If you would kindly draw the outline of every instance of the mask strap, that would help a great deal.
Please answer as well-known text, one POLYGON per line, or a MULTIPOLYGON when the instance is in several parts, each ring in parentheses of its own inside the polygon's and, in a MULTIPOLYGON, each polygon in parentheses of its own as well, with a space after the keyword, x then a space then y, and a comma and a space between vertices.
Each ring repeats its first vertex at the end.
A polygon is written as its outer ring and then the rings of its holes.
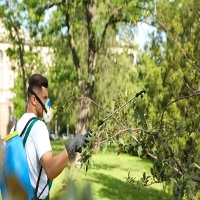
POLYGON ((35 96, 37 100, 41 105, 45 112, 46 114, 47 112, 47 110, 45 106, 35 92, 29 87, 28 86, 28 91, 33 95, 35 96))

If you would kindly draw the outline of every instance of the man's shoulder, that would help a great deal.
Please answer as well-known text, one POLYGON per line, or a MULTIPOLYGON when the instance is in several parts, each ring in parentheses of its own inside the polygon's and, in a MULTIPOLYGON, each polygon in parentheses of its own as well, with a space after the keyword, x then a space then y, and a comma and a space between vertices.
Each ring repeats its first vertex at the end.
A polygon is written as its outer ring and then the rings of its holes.
POLYGON ((39 119, 34 123, 33 128, 34 130, 38 132, 47 132, 45 131, 49 132, 48 131, 46 124, 41 120, 39 119))
MULTIPOLYGON (((31 123, 31 119, 37 118, 36 117, 34 113, 24 113, 22 116, 16 123, 12 128, 11 131, 12 133, 14 130, 14 129, 19 131, 20 133, 23 129, 27 124, 29 121, 29 125, 31 123)), ((36 122, 39 124, 41 125, 39 126, 43 126, 44 122, 42 122, 42 121, 38 119, 36 122)))
POLYGON ((47 129, 46 124, 41 120, 39 119, 35 121, 35 124, 37 124, 37 127, 42 127, 43 129, 43 127, 47 129))

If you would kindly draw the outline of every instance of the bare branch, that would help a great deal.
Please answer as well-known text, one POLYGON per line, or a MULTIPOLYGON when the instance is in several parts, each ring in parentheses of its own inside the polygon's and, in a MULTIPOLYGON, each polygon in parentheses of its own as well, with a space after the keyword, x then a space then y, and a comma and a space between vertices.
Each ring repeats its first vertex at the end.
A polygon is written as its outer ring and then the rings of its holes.
POLYGON ((200 88, 199 86, 198 90, 197 90, 193 93, 197 94, 200 94, 200 88))
MULTIPOLYGON (((142 131, 149 132, 141 128, 125 128, 127 129, 120 130, 116 133, 110 137, 107 138, 99 143, 99 145, 103 143, 108 142, 110 140, 114 138, 121 133, 129 131, 142 131)), ((135 140, 136 141, 138 142, 137 138, 132 135, 132 136, 135 140)))
MULTIPOLYGON (((71 102, 72 103, 69 103, 70 104, 66 107, 65 108, 62 112, 59 112, 59 115, 55 116, 54 115, 54 119, 55 121, 58 117, 63 115, 66 114, 66 113, 70 108, 73 104, 73 102, 74 104, 73 99, 77 99, 75 98, 77 97, 73 96, 70 98, 71 102)), ((91 102, 95 105, 100 109, 103 110, 103 108, 99 106, 96 102, 91 99, 87 97, 78 97, 76 98, 83 99, 87 100, 91 102)), ((69 100, 68 98, 68 102, 69 102, 69 100)))
POLYGON ((184 82, 187 88, 193 93, 195 92, 188 84, 185 80, 184 78, 184 82))
POLYGON ((68 28, 68 35, 70 47, 72 54, 74 63, 77 71, 79 71, 80 67, 80 63, 77 51, 75 45, 74 39, 73 36, 72 27, 70 21, 70 16, 68 12, 65 15, 66 24, 68 28))
POLYGON ((176 172, 180 175, 184 174, 179 170, 177 170, 179 169, 173 166, 168 162, 165 163, 169 166, 176 172))
MULTIPOLYGON (((109 18, 104 27, 104 29, 101 36, 101 40, 99 44, 98 50, 101 49, 102 46, 105 39, 106 33, 109 26, 113 23, 113 24, 118 22, 122 22, 122 21, 126 23, 131 21, 126 19, 121 20, 123 19, 117 19, 116 16, 118 15, 119 11, 121 11, 124 7, 123 5, 117 8, 112 8, 112 13, 109 18)), ((137 5, 136 4, 135 8, 138 9, 144 10, 146 8, 142 7, 141 7, 137 5)), ((133 0, 128 0, 124 2, 124 5, 127 4, 133 0)))
POLYGON ((157 156, 152 155, 151 153, 147 152, 147 156, 148 155, 155 160, 157 160, 157 156))
POLYGON ((199 169, 200 171, 200 166, 196 163, 194 163, 195 167, 199 169))
POLYGON ((187 96, 180 97, 174 100, 167 104, 167 105, 164 109, 161 116, 161 121, 160 119, 161 123, 162 123, 164 115, 164 113, 170 105, 180 100, 187 99, 188 99, 195 96, 200 96, 200 93, 194 93, 194 94, 187 96))
POLYGON ((59 6, 67 4, 66 3, 66 1, 64 0, 61 1, 56 3, 47 4, 45 5, 41 8, 43 12, 46 10, 47 10, 55 6, 59 6))
POLYGON ((87 97, 83 96, 85 97, 78 97, 81 99, 85 99, 91 102, 96 105, 96 106, 102 110, 104 109, 93 100, 91 98, 87 97))
MULTIPOLYGON (((195 182, 199 182, 200 184, 200 178, 194 177, 191 179, 195 182)), ((199 188, 200 188, 199 186, 195 186, 199 188)))
POLYGON ((161 25, 159 26, 162 26, 170 36, 171 37, 173 41, 177 46, 184 56, 190 65, 190 67, 193 66, 199 71, 200 71, 200 68, 195 65, 194 64, 188 57, 184 51, 180 46, 173 36, 168 29, 165 24, 161 22, 161 21, 157 19, 156 21, 161 25))
POLYGON ((200 94, 200 86, 196 91, 191 88, 188 84, 188 82, 187 84, 184 78, 184 82, 187 88, 191 91, 196 94, 200 94))
POLYGON ((105 25, 101 38, 100 45, 99 43, 99 48, 97 49, 100 49, 102 47, 105 37, 107 30, 110 24, 111 25, 112 24, 115 16, 117 16, 118 12, 123 9, 123 6, 120 6, 119 8, 113 11, 113 12, 109 18, 106 24, 105 25))

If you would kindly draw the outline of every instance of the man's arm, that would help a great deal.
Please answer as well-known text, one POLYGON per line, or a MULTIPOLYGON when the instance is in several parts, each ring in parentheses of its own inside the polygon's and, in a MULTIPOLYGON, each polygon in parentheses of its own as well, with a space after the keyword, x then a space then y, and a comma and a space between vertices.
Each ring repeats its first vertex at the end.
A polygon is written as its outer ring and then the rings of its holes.
POLYGON ((74 160, 76 153, 77 152, 81 153, 83 147, 84 149, 89 141, 88 137, 90 136, 87 134, 83 135, 79 134, 76 134, 74 138, 68 141, 65 146, 67 148, 57 155, 53 157, 52 152, 53 151, 49 151, 43 154, 40 160, 42 166, 46 173, 49 180, 52 180, 58 176, 62 171, 66 165, 69 160, 74 160))
POLYGON ((53 180, 55 178, 62 172, 66 165, 69 160, 68 154, 66 149, 65 149, 57 155, 55 156, 52 155, 52 151, 49 151, 42 155, 41 159, 40 160, 42 166, 46 173, 49 180, 53 180))

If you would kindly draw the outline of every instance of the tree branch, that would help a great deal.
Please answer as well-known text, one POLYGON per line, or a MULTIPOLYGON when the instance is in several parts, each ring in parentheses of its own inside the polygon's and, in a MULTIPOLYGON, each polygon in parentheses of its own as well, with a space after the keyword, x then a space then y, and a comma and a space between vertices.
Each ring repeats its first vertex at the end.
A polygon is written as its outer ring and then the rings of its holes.
MULTIPOLYGON (((67 3, 66 0, 62 0, 62 1, 55 3, 48 4, 44 5, 44 7, 38 9, 41 9, 44 13, 44 11, 49 9, 55 6, 59 6, 64 5, 67 3)), ((49 2, 49 1, 48 0, 48 2, 49 2)))
POLYGON ((197 163, 193 163, 197 169, 198 168, 200 171, 200 167, 197 163))
MULTIPOLYGON (((121 18, 117 18, 118 13, 119 15, 119 11, 121 11, 124 7, 124 5, 127 4, 133 0, 127 0, 127 1, 123 3, 125 4, 121 6, 117 8, 111 9, 113 10, 112 13, 109 18, 104 27, 104 29, 101 36, 101 40, 99 44, 98 50, 97 50, 98 52, 101 48, 104 42, 106 34, 108 27, 112 24, 114 24, 118 22, 130 22, 130 20, 124 18, 123 21, 121 18)), ((137 5, 136 4, 135 8, 144 10, 146 8, 141 7, 137 5)))
POLYGON ((196 93, 195 92, 188 84, 185 79, 183 79, 186 86, 192 93, 196 93))
POLYGON ((65 18, 66 24, 68 28, 68 36, 70 48, 72 53, 73 59, 77 72, 79 71, 80 67, 80 63, 77 51, 75 45, 73 36, 72 27, 70 23, 70 16, 68 12, 65 14, 65 18))
MULTIPOLYGON (((128 131, 133 131, 140 130, 140 127, 139 129, 135 128, 134 129, 132 128, 127 128, 122 130, 121 130, 116 133, 110 137, 109 137, 104 140, 100 142, 99 141, 99 145, 103 144, 103 143, 107 142, 112 139, 114 138, 121 133, 128 131)), ((137 139, 136 140, 137 142, 137 139)))
POLYGON ((165 24, 160 21, 161 20, 156 19, 156 20, 160 25, 161 26, 165 29, 168 34, 169 34, 173 41, 177 46, 184 56, 188 62, 189 62, 190 66, 194 66, 196 69, 196 70, 200 71, 200 68, 195 65, 194 64, 188 57, 186 54, 175 39, 168 29, 165 25, 165 24))
MULTIPOLYGON (((115 16, 117 16, 118 12, 123 9, 123 6, 120 6, 119 8, 113 11, 113 12, 106 23, 102 34, 100 43, 97 52, 100 48, 101 49, 102 46, 104 42, 106 33, 108 28, 114 21, 113 21, 115 16)), ((116 20, 115 22, 117 22, 116 20)))
POLYGON ((159 159, 157 158, 158 157, 151 154, 151 153, 147 151, 148 152, 146 152, 148 156, 149 156, 155 160, 159 159))
POLYGON ((161 116, 161 121, 160 119, 161 123, 161 125, 163 120, 164 114, 164 113, 169 106, 174 103, 180 100, 187 99, 188 99, 195 96, 200 96, 200 93, 197 93, 187 96, 180 97, 174 100, 167 104, 167 105, 164 109, 161 116))

